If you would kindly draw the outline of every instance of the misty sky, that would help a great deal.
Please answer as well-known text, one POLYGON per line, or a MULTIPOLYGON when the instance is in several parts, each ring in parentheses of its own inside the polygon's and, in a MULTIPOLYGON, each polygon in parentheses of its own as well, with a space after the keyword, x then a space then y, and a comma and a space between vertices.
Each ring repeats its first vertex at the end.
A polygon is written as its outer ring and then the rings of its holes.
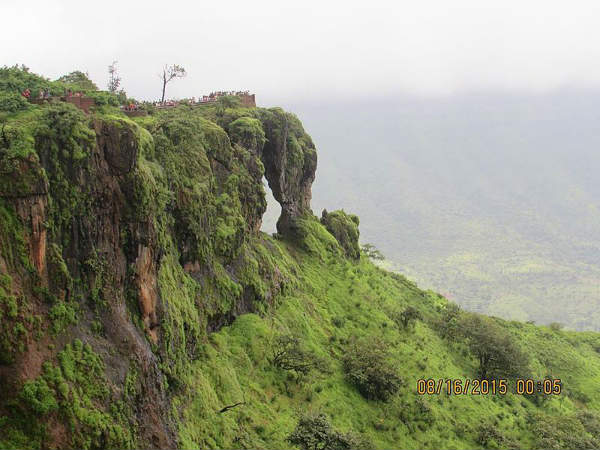
POLYGON ((101 89, 106 87, 106 65, 118 59, 124 87, 131 96, 148 99, 158 98, 161 85, 157 75, 163 63, 179 63, 188 70, 189 76, 172 84, 166 94, 173 97, 199 96, 212 90, 247 89, 257 93, 259 104, 266 105, 297 99, 318 99, 324 96, 380 96, 401 92, 429 95, 487 89, 542 91, 571 86, 600 86, 600 1, 427 1, 352 1, 336 2, 305 0, 301 2, 267 1, 263 0, 194 2, 105 1, 101 2, 1 0, 0 65, 25 64, 36 72, 54 78, 75 69, 86 70, 101 89))

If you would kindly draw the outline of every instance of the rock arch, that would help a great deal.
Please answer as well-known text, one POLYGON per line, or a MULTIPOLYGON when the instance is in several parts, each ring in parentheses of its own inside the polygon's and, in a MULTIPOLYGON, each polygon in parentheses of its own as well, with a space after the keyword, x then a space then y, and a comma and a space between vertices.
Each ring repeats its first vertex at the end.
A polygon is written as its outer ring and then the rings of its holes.
POLYGON ((310 204, 312 195, 311 187, 315 177, 317 162, 316 150, 311 138, 304 130, 301 123, 297 117, 278 108, 259 110, 259 114, 265 133, 266 141, 260 153, 260 158, 265 168, 265 176, 276 200, 281 206, 281 214, 277 223, 277 230, 279 234, 286 236, 294 235, 297 228, 296 219, 311 213, 310 204))

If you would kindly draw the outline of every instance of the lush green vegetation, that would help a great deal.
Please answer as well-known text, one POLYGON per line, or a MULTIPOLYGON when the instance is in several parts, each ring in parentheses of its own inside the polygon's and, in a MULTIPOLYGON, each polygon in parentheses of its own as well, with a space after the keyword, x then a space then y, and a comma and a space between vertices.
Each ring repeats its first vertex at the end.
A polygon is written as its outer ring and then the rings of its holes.
POLYGON ((302 417, 293 433, 288 437, 288 441, 303 450, 313 450, 332 449, 336 450, 351 449, 367 449, 372 448, 372 444, 361 439, 350 433, 342 433, 332 428, 326 416, 322 414, 316 415, 309 415, 302 417))
MULTIPOLYGON (((563 428, 579 435, 573 438, 598 446, 596 430, 600 397, 595 388, 600 380, 600 336, 594 333, 557 332, 545 327, 474 316, 459 310, 437 294, 422 291, 401 276, 385 272, 365 260, 355 263, 333 255, 324 262, 285 243, 283 247, 296 254, 302 286, 280 300, 280 305, 263 317, 252 314, 241 316, 230 326, 210 336, 201 359, 195 363, 189 382, 192 394, 179 404, 187 406, 181 426, 182 443, 189 447, 227 448, 231 447, 288 448, 288 440, 306 413, 326 415, 333 428, 341 433, 352 432, 373 443, 376 448, 571 448, 574 441, 568 441, 563 428), (548 376, 562 379, 564 392, 558 397, 514 395, 514 373, 510 377, 508 395, 416 395, 416 381, 420 378, 477 378, 480 374, 479 352, 470 341, 470 332, 460 332, 455 336, 448 331, 458 318, 459 322, 474 320, 490 321, 494 338, 505 339, 527 356, 527 376, 541 380, 548 376), (282 334, 296 336, 302 346, 329 362, 329 371, 312 371, 305 377, 296 377, 271 363, 270 356, 282 334), (399 379, 385 397, 366 398, 377 383, 364 376, 363 368, 376 369, 378 364, 385 364, 377 374, 385 374, 384 383, 399 379), (408 328, 392 319, 409 307, 415 308, 423 317, 408 328), (246 403, 224 414, 219 414, 221 407, 241 401, 246 403), (579 410, 587 411, 594 418, 585 426, 579 410), (562 428, 554 429, 551 424, 559 422, 562 428)), ((508 371, 515 361, 506 361, 508 371)))
POLYGON ((93 98, 98 106, 106 105, 119 106, 128 100, 124 92, 112 93, 105 91, 99 91, 97 87, 89 78, 86 73, 75 71, 65 75, 56 80, 52 81, 33 73, 25 66, 2 66, 0 70, 0 113, 13 113, 28 109, 32 106, 21 94, 28 88, 31 94, 30 99, 38 99, 41 91, 47 91, 51 97, 57 97, 64 96, 69 90, 74 93, 78 92, 93 98))
MULTIPOLYGON (((283 141, 288 153, 278 160, 287 187, 297 185, 314 158, 313 143, 296 117, 279 109, 242 108, 233 98, 198 108, 184 106, 131 119, 109 104, 87 116, 68 103, 33 105, 4 114, 0 158, 0 448, 134 448, 169 443, 184 448, 477 448, 597 448, 600 425, 600 336, 476 315, 464 311, 434 292, 422 290, 401 275, 386 272, 370 261, 381 256, 373 246, 359 247, 358 217, 340 210, 325 214, 320 220, 303 208, 293 217, 293 233, 270 236, 257 230, 266 207, 262 179, 266 169, 260 154, 267 142, 283 141), (417 379, 477 379, 508 378, 507 395, 417 395, 417 379), (518 395, 513 392, 516 377, 562 379, 561 395, 518 395)), ((48 81, 12 67, 3 75, 7 80, 48 81)), ((79 72, 59 82, 87 84, 79 72)))
POLYGON ((103 447, 116 448, 131 448, 135 447, 134 430, 126 418, 131 414, 131 393, 127 388, 120 397, 110 393, 104 372, 105 368, 101 359, 89 346, 77 339, 71 344, 67 344, 62 351, 57 354, 57 364, 44 363, 42 373, 39 377, 25 382, 18 396, 6 405, 9 415, 2 418, 3 435, 0 439, 0 448, 42 448, 48 431, 43 420, 52 414, 57 414, 72 434, 72 447, 86 449, 103 447), (98 407, 98 401, 110 400, 111 406, 105 409, 98 407))

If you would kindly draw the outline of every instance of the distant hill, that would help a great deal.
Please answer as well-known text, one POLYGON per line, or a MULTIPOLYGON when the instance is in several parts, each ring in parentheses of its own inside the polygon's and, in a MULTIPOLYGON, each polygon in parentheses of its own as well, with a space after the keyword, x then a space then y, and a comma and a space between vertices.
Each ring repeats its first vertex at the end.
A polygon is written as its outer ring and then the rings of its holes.
POLYGON ((323 208, 342 207, 361 216, 361 241, 374 243, 388 258, 386 265, 416 280, 421 286, 434 288, 471 310, 516 319, 548 323, 556 321, 579 330, 600 330, 600 91, 564 91, 540 95, 521 95, 505 93, 484 93, 433 99, 398 97, 384 100, 291 104, 285 105, 298 114, 312 134, 319 152, 319 167, 313 190, 313 208, 317 214, 323 208))

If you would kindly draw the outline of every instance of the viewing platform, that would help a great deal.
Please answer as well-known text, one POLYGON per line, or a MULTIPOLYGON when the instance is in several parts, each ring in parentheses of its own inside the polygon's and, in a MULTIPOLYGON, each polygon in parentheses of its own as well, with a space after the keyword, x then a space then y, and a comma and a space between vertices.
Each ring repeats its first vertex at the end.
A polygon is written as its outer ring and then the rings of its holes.
POLYGON ((161 109, 170 108, 185 104, 192 106, 196 106, 212 104, 217 102, 219 98, 229 96, 238 98, 241 102, 241 105, 245 107, 256 107, 255 94, 251 94, 247 91, 217 91, 205 96, 199 97, 197 101, 194 97, 187 101, 176 101, 172 100, 161 103, 159 102, 154 104, 155 107, 161 109))

